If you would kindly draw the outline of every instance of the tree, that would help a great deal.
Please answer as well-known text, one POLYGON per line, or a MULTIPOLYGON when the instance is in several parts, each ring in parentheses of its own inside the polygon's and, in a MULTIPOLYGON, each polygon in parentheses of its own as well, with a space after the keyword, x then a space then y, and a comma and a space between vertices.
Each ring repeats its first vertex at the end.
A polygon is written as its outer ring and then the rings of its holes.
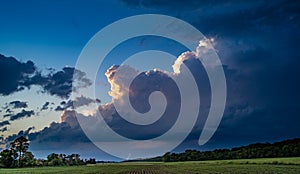
POLYGON ((12 151, 7 149, 3 150, 0 154, 0 163, 1 167, 9 168, 14 167, 15 163, 14 155, 12 151))
POLYGON ((73 154, 69 155, 66 157, 67 161, 66 161, 68 166, 69 164, 70 166, 75 165, 83 165, 84 163, 84 162, 81 158, 80 160, 80 155, 78 154, 73 154))
POLYGON ((55 153, 52 153, 47 156, 48 165, 51 166, 58 166, 63 165, 63 160, 60 155, 55 153))
POLYGON ((162 161, 165 162, 170 162, 170 158, 171 154, 172 153, 168 152, 164 154, 162 158, 162 161))
POLYGON ((87 164, 96 164, 96 159, 94 158, 90 158, 84 162, 87 164))
POLYGON ((32 153, 33 152, 26 151, 28 152, 25 152, 22 158, 22 161, 24 161, 24 166, 34 166, 35 165, 35 161, 34 156, 32 153))
POLYGON ((21 167, 22 167, 22 160, 23 156, 27 151, 29 147, 28 139, 26 139, 26 138, 22 136, 14 140, 11 144, 11 150, 12 152, 16 152, 18 156, 18 166, 21 167))

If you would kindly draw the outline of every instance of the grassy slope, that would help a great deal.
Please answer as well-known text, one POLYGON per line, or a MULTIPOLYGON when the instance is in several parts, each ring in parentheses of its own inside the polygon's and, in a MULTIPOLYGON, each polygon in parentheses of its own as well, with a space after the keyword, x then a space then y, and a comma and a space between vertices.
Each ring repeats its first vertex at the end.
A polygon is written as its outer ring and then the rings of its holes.
POLYGON ((279 158, 257 159, 228 160, 222 160, 191 162, 160 163, 127 163, 105 164, 100 164, 87 166, 61 167, 45 167, 35 168, 13 169, 0 169, 0 173, 68 173, 72 174, 81 173, 106 173, 111 174, 118 173, 120 174, 125 173, 140 174, 144 173, 169 174, 182 174, 187 173, 191 174, 202 173, 266 173, 300 173, 300 157, 296 158, 279 158))

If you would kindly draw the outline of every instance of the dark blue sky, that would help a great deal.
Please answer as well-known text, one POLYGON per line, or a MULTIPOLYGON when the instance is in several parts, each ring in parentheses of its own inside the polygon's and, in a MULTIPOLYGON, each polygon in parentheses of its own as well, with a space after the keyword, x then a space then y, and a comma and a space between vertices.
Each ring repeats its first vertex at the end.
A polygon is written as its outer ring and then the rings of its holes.
POLYGON ((130 9, 121 2, 115 1, 90 1, 86 3, 83 1, 54 1, 56 2, 46 1, 41 2, 33 1, 21 2, 17 1, 1 2, 1 5, 1 48, 2 54, 13 56, 24 60, 31 59, 42 66, 47 66, 50 62, 51 67, 60 68, 65 65, 69 64, 75 66, 76 59, 83 47, 90 38, 103 27, 119 19, 130 16, 135 14, 142 13, 142 10, 134 9, 130 9))
MULTIPOLYGON (((51 152, 69 152, 78 151, 85 156, 95 155, 99 159, 115 159, 105 154, 92 145, 76 123, 62 111, 72 110, 70 98, 70 86, 72 82, 73 68, 81 51, 90 38, 101 29, 111 23, 123 18, 134 15, 152 13, 169 15, 183 20, 191 24, 209 38, 214 38, 214 46, 223 64, 227 82, 227 101, 224 115, 218 130, 209 142, 202 147, 197 144, 203 120, 199 119, 191 134, 175 151, 179 151, 188 148, 196 148, 201 150, 219 148, 227 148, 257 142, 276 141, 300 136, 300 100, 300 83, 299 79, 300 71, 299 43, 300 37, 300 3, 292 0, 260 1, 208 1, 188 0, 184 1, 152 0, 72 1, 9 1, 0 3, 0 88, 1 120, 0 128, 2 132, 2 148, 11 140, 17 136, 24 135, 29 137, 33 143, 31 149, 37 157, 42 157, 51 152)), ((150 37, 146 39, 140 38, 134 39, 116 49, 123 55, 129 55, 135 49, 134 44, 139 45, 143 39, 144 47, 136 46, 137 50, 158 49, 171 51, 178 56, 184 49, 168 42, 150 37)), ((121 60, 117 53, 113 53, 108 58, 104 67, 99 72, 99 77, 104 77, 106 69, 121 60)), ((201 75, 197 78, 200 85, 206 77, 201 75)), ((99 92, 99 100, 107 100, 107 96, 100 98, 104 93, 99 92)), ((201 74, 202 70, 198 70, 194 73, 201 74)), ((111 88, 106 81, 106 89, 111 88)), ((133 133, 130 128, 126 134, 133 133)), ((115 125, 122 124, 116 121, 115 125)))

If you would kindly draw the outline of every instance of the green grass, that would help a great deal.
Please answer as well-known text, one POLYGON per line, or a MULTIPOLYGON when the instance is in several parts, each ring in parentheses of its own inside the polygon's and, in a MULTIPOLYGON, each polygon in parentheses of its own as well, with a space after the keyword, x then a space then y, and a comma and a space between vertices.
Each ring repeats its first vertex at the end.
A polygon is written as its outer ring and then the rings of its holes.
POLYGON ((165 163, 159 162, 155 163, 145 162, 126 163, 104 164, 100 164, 84 166, 60 167, 41 167, 33 168, 11 169, 0 169, 0 173, 34 173, 66 173, 73 174, 82 173, 117 174, 187 174, 213 173, 236 174, 245 173, 249 174, 266 173, 299 174, 300 172, 300 158, 298 157, 296 158, 276 158, 254 159, 228 160, 199 161, 195 162, 183 162, 165 163))

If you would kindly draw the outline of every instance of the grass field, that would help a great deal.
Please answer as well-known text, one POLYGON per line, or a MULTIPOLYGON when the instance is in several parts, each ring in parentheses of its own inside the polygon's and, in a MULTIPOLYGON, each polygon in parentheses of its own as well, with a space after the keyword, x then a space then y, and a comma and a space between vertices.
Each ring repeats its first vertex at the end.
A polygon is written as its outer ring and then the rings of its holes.
POLYGON ((155 163, 154 162, 150 163, 146 162, 128 163, 100 164, 83 166, 61 167, 41 167, 33 168, 11 169, 0 169, 0 173, 45 173, 69 173, 71 174, 84 173, 111 174, 186 174, 215 173, 219 173, 238 174, 242 173, 253 174, 261 173, 268 174, 266 173, 299 174, 300 172, 300 157, 295 158, 279 158, 257 159, 228 160, 201 161, 195 162, 185 162, 163 163, 161 162, 155 163))

